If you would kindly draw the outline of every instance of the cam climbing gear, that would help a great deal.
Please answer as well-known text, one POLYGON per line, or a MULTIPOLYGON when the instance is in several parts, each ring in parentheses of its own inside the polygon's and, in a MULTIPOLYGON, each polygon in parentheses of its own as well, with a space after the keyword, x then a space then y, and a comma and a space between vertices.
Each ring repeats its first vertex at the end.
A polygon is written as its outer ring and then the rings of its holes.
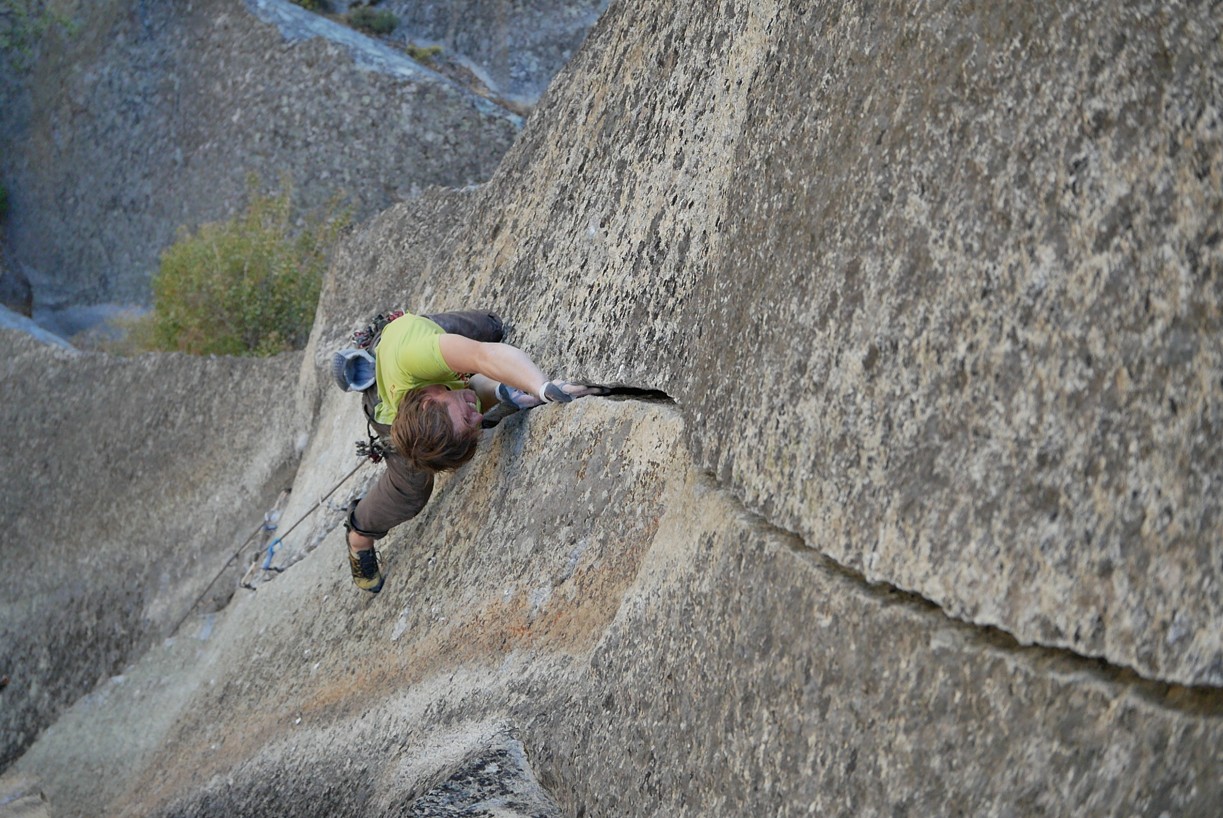
POLYGON ((373 463, 379 463, 389 454, 394 452, 393 444, 387 439, 376 433, 371 422, 367 420, 367 431, 368 441, 356 441, 356 452, 358 457, 368 458, 373 463))
MULTIPOLYGON (((261 532, 265 531, 268 521, 267 516, 229 558, 174 626, 169 635, 173 636, 221 577, 229 566, 254 539, 261 532)), ((332 488, 307 510, 281 535, 274 542, 276 546, 272 553, 278 550, 284 539, 313 512, 320 507, 347 481, 364 465, 364 461, 353 468, 336 483, 332 488)), ((264 562, 270 565, 270 556, 264 562)), ((253 590, 253 586, 243 586, 253 590)))
POLYGON ((353 346, 362 349, 368 349, 374 344, 384 328, 390 323, 405 314, 405 310, 392 310, 385 313, 380 313, 364 328, 353 332, 351 338, 353 346))

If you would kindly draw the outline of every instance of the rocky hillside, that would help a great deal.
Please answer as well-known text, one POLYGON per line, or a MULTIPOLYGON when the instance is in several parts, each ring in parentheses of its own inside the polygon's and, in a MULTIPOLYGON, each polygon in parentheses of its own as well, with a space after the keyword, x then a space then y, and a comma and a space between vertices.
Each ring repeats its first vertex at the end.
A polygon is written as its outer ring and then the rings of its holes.
POLYGON ((283 0, 200 0, 173 4, 108 0, 70 3, 73 32, 54 30, 26 83, 9 91, 0 125, 0 175, 12 201, 6 240, 14 264, 0 291, 11 302, 32 290, 35 316, 46 326, 68 335, 77 330, 70 308, 83 305, 148 303, 150 277, 176 230, 228 217, 243 206, 251 173, 267 188, 291 182, 302 206, 321 206, 340 195, 362 219, 431 185, 460 186, 487 180, 521 127, 521 117, 413 60, 404 52, 283 0))
POLYGON ((399 26, 387 36, 393 41, 425 48, 440 48, 439 59, 452 58, 475 73, 494 95, 515 105, 534 106, 550 81, 566 64, 608 4, 608 0, 449 0, 445 2, 419 2, 415 0, 379 0, 375 4, 359 0, 329 0, 330 13, 341 14, 365 7, 392 14, 399 26))
MULTIPOLYGON (((309 429, 284 520, 306 516, 270 572, 218 614, 190 616, 181 631, 77 702, 9 769, 10 792, 43 792, 57 815, 296 815, 932 815, 1214 815, 1223 797, 1223 558, 1221 520, 1223 137, 1219 15, 1207 2, 1148 8, 1107 0, 1009 8, 976 3, 681 3, 614 3, 485 186, 392 206, 353 235, 337 256, 286 417, 246 415, 235 422, 289 439, 298 423, 309 429), (426 511, 382 542, 388 586, 375 598, 354 590, 346 574, 338 507, 376 476, 350 454, 364 430, 356 400, 333 389, 322 371, 329 353, 364 316, 390 303, 426 310, 485 305, 513 319, 515 341, 557 374, 640 390, 516 415, 487 434, 480 457, 440 485, 426 511), (338 482, 336 501, 310 510, 338 482)), ((95 412, 122 425, 120 396, 100 379, 95 412)), ((56 563, 83 564, 105 530, 56 563)), ((235 505, 243 525, 260 519, 267 502, 235 505)), ((57 446, 26 417, 5 426, 57 446)), ((24 516, 18 543, 36 540, 37 524, 24 516)), ((120 503, 131 493, 110 479, 105 490, 120 503)))

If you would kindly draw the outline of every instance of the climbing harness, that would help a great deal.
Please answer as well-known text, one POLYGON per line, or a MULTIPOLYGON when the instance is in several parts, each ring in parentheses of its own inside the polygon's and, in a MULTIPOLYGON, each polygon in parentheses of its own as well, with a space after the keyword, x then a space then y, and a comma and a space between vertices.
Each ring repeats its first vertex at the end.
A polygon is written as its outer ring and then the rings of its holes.
MULTIPOLYGON (((405 315, 405 310, 400 309, 386 311, 375 316, 366 327, 352 332, 351 343, 355 349, 363 350, 371 354, 385 327, 395 320, 405 315)), ((367 441, 356 441, 356 455, 376 464, 381 462, 390 454, 394 452, 394 447, 390 440, 376 431, 373 424, 368 417, 368 413, 373 409, 367 402, 367 441)))
POLYGON ((352 333, 350 337, 350 346, 335 352, 332 357, 331 366, 331 374, 338 387, 345 392, 364 392, 376 385, 376 360, 374 351, 383 330, 390 323, 405 314, 403 310, 394 310, 376 315, 367 326, 352 333))

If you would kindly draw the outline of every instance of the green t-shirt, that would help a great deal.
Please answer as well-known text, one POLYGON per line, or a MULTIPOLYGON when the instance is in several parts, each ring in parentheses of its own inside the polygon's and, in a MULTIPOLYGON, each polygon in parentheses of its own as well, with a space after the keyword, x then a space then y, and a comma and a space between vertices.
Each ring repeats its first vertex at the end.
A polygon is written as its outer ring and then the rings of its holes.
POLYGON ((385 327, 375 351, 377 388, 380 400, 375 410, 375 421, 389 425, 393 422, 400 400, 409 390, 434 384, 442 384, 451 389, 465 389, 467 385, 460 375, 448 367, 440 351, 439 338, 445 331, 430 319, 406 313, 385 327))

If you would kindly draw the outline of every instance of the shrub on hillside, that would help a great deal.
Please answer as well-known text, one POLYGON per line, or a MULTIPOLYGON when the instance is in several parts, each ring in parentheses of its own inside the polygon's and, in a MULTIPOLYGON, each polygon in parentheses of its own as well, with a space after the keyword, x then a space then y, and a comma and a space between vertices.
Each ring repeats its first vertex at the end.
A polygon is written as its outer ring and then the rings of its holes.
POLYGON ((128 345, 138 349, 181 351, 193 354, 266 355, 304 347, 310 331, 323 278, 334 243, 349 222, 347 214, 339 212, 335 205, 305 218, 303 227, 292 228, 291 192, 287 189, 278 195, 253 195, 247 211, 224 223, 206 224, 193 233, 181 230, 177 241, 162 253, 159 269, 152 282, 153 306, 149 314, 129 325, 128 345))
POLYGON ((53 29, 57 28, 68 35, 74 33, 75 27, 67 15, 49 9, 47 0, 0 0, 0 67, 21 71, 27 70, 32 66, 33 56, 40 40, 53 29))
POLYGON ((393 13, 387 10, 379 10, 367 7, 358 7, 348 13, 346 18, 349 25, 355 29, 378 35, 389 35, 399 24, 399 20, 393 13))
POLYGON ((443 47, 439 45, 433 45, 423 46, 410 43, 404 46, 405 52, 414 60, 425 65, 430 66, 434 64, 435 60, 443 51, 443 47))

